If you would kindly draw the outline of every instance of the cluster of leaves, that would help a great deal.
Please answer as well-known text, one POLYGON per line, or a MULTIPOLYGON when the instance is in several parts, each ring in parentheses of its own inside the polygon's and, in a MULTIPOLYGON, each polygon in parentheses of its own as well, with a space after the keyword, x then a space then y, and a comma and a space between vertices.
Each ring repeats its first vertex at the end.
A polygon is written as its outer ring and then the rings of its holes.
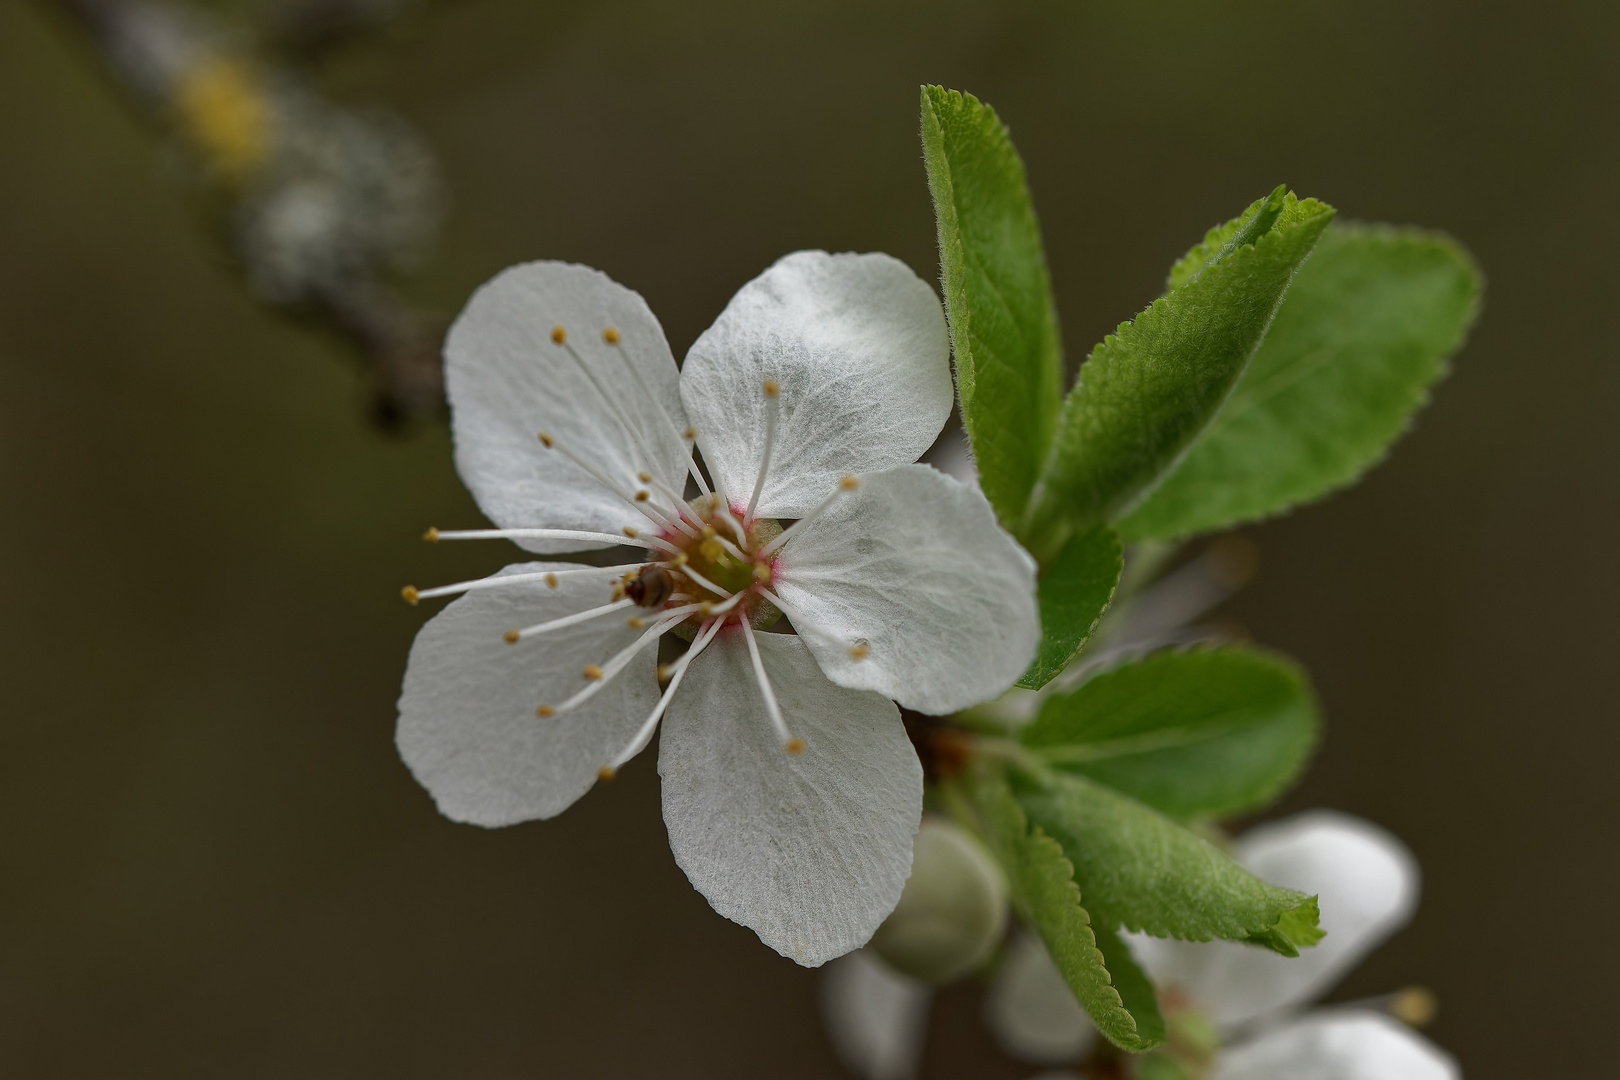
MULTIPOLYGON (((964 423, 983 489, 1003 523, 1038 559, 1043 642, 1020 686, 1037 690, 1061 673, 1093 634, 1119 583, 1124 543, 1176 540, 1272 515, 1354 481, 1400 435, 1466 334, 1479 303, 1480 278, 1464 250, 1443 235, 1388 227, 1335 224, 1333 208, 1280 187, 1208 234, 1169 270, 1167 293, 1093 349, 1069 392, 1042 243, 1021 161, 995 112, 969 95, 926 86, 922 94, 922 127, 964 423)), ((1006 869, 1022 917, 1044 940, 1072 990, 1107 1037, 1125 1050, 1148 1050, 1165 1042, 1165 1025, 1148 982, 1118 934, 1122 929, 1193 940, 1228 939, 1292 955, 1320 938, 1316 899, 1254 879, 1205 836, 1204 821, 1263 806, 1297 776, 1316 741, 1319 719, 1308 681, 1290 662, 1255 648, 1235 647, 1152 655, 1093 677, 1068 694, 1050 694, 1006 754, 982 755, 953 791, 1006 869)))

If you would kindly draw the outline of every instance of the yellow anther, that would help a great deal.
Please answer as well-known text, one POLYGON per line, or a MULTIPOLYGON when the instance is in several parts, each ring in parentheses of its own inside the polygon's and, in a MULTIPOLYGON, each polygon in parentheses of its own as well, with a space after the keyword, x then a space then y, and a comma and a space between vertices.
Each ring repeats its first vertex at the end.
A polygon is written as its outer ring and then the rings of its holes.
POLYGON ((409 585, 402 587, 401 594, 404 600, 410 605, 415 606, 419 600, 418 590, 414 586, 409 585))
POLYGON ((771 581, 773 574, 771 566, 765 563, 756 563, 752 573, 755 580, 763 584, 771 581))
POLYGON ((516 644, 520 639, 520 632, 514 628, 504 632, 503 639, 507 644, 516 644))
POLYGON ((644 471, 636 473, 638 480, 643 483, 650 483, 653 478, 650 473, 644 471))
POLYGON ((1434 994, 1426 988, 1414 985, 1394 993, 1389 1005, 1389 1012, 1396 1019, 1412 1027, 1423 1027, 1432 1022, 1438 1013, 1438 1002, 1434 994))
POLYGON ((584 667, 582 671, 582 677, 588 680, 595 681, 602 679, 603 675, 602 669, 598 665, 590 664, 584 667))
POLYGON ((763 385, 763 391, 766 397, 771 398, 776 398, 779 394, 779 385, 775 380, 767 379, 763 385))
POLYGON ((698 613, 700 617, 706 618, 711 614, 714 606, 712 602, 705 601, 698 604, 698 613))
POLYGON ((712 539, 717 535, 717 531, 710 525, 704 525, 701 530, 701 533, 704 539, 712 539))
POLYGON ((603 330, 602 335, 603 340, 606 344, 613 345, 617 345, 620 340, 620 335, 616 328, 608 327, 603 330))
POLYGON ((671 665, 664 664, 658 666, 656 670, 656 680, 659 682, 665 682, 673 675, 673 669, 671 665))
POLYGON ((638 490, 634 496, 635 502, 644 502, 648 500, 650 496, 650 492, 646 490, 638 490))
POLYGON ((603 766, 598 771, 598 777, 600 781, 607 782, 613 780, 616 775, 616 770, 610 766, 603 766))
POLYGON ((695 428, 689 426, 683 433, 683 439, 690 441, 695 440, 697 436, 695 428))
POLYGON ((626 537, 633 539, 637 538, 639 536, 639 532, 635 529, 631 527, 624 527, 622 531, 626 537))
POLYGON ((536 710, 536 716, 543 719, 553 717, 556 711, 551 705, 539 705, 536 710))
POLYGON ((632 629, 641 629, 645 624, 642 618, 636 616, 632 616, 627 619, 627 626, 632 629))
POLYGON ((559 579, 555 573, 547 573, 544 580, 547 586, 554 589, 558 587, 559 579))
POLYGON ((864 644, 857 644, 850 648, 849 653, 850 658, 854 660, 861 660, 867 657, 870 653, 870 648, 864 644))
POLYGON ((612 601, 617 602, 625 597, 624 583, 620 582, 615 582, 612 587, 611 592, 612 601))
POLYGON ((558 325, 553 328, 550 336, 554 344, 561 345, 566 341, 566 331, 563 326, 558 325))
POLYGON ((678 554, 667 563, 671 566, 678 567, 685 565, 689 561, 686 553, 683 552, 678 554))
POLYGON ((183 129, 210 164, 231 184, 241 183, 267 162, 275 145, 275 113, 262 79, 242 61, 224 57, 205 61, 181 75, 174 88, 174 104, 183 129))
POLYGON ((846 475, 840 479, 840 489, 847 491, 851 491, 859 488, 859 479, 853 475, 846 475))
POLYGON ((805 744, 803 740, 797 737, 788 740, 784 745, 784 749, 791 755, 797 755, 802 753, 805 748, 805 744))
POLYGON ((717 539, 708 539, 699 544, 699 552, 711 562, 719 560, 724 553, 724 549, 717 539))
POLYGON ((423 539, 428 542, 433 543, 438 542, 439 536, 439 532, 435 527, 431 527, 423 534, 423 539))
POLYGON ((548 433, 540 432, 536 435, 543 446, 549 449, 553 446, 553 439, 548 433))

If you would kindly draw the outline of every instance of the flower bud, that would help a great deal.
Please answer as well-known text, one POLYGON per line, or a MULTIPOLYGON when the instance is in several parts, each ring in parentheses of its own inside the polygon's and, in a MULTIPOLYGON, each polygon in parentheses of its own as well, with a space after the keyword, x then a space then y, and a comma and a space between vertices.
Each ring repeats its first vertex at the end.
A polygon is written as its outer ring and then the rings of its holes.
POLYGON ((895 969, 920 979, 941 984, 964 975, 985 960, 1003 936, 1007 918, 1007 890, 1001 872, 990 856, 970 834, 946 818, 925 817, 915 839, 912 871, 896 908, 875 933, 870 945, 895 969))

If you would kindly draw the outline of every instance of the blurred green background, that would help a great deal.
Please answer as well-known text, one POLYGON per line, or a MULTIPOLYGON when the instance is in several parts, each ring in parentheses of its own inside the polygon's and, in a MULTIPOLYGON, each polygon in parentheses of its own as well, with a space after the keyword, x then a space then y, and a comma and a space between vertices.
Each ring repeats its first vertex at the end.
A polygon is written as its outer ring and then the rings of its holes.
MULTIPOLYGON (((1475 1079, 1603 1074, 1612 1063, 1617 726, 1613 655, 1620 609, 1616 296, 1620 281, 1620 9, 1610 2, 817 3, 577 3, 465 0, 429 10, 324 67, 321 84, 340 101, 389 103, 421 126, 441 153, 455 202, 438 256, 406 289, 445 316, 502 265, 542 256, 594 264, 648 297, 679 356, 741 283, 792 248, 884 250, 935 276, 934 234, 917 139, 917 84, 927 80, 973 91, 999 108, 1026 158, 1045 229, 1070 360, 1158 294, 1167 265, 1203 232, 1282 180, 1354 217, 1446 228, 1472 247, 1489 277, 1484 320, 1415 430, 1360 488, 1254 529, 1262 572, 1225 613, 1313 670, 1330 720, 1320 760, 1278 811, 1328 804, 1383 822, 1412 844, 1427 873, 1419 918, 1340 987, 1340 998, 1426 983, 1442 1005, 1431 1031, 1475 1079)), ((393 752, 393 706, 409 641, 427 613, 399 602, 402 583, 435 584, 498 567, 513 553, 491 546, 425 547, 420 530, 482 521, 455 477, 441 426, 390 439, 365 424, 361 381, 337 345, 254 305, 201 229, 166 152, 72 27, 43 5, 0 2, 0 552, 8 581, 0 612, 0 1071, 26 1077, 839 1077, 814 1013, 814 978, 713 913, 675 867, 664 840, 652 754, 555 821, 488 833, 442 821, 393 752)), ((1027 1077, 978 1030, 976 990, 956 988, 935 1008, 927 1077, 1027 1077)))

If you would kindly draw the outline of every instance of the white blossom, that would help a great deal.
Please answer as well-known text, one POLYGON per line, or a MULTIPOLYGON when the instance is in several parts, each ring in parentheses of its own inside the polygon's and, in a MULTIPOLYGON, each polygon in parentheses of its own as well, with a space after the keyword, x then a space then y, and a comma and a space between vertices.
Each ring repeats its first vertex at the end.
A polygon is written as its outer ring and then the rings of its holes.
POLYGON ((914 461, 938 436, 953 402, 945 319, 932 289, 888 256, 796 252, 742 288, 677 369, 661 328, 640 296, 590 268, 546 261, 511 267, 480 289, 451 329, 445 353, 458 470, 496 529, 430 532, 430 539, 507 538, 540 555, 631 544, 642 558, 600 569, 549 560, 514 565, 489 578, 406 594, 412 600, 465 593, 425 626, 412 649, 401 700, 398 741, 402 756, 448 818, 491 827, 554 816, 645 748, 662 721, 659 761, 665 819, 675 859, 713 906, 798 962, 814 966, 863 944, 895 904, 906 880, 921 809, 921 772, 894 705, 945 714, 997 695, 1032 659, 1039 631, 1032 561, 1002 529, 979 492, 914 461), (658 639, 674 631, 692 642, 680 659, 658 665, 658 639), (782 614, 796 634, 763 632, 782 614))
MULTIPOLYGON (((1409 921, 1417 904, 1420 877, 1414 857, 1396 837, 1366 821, 1330 811, 1314 811, 1252 829, 1238 840, 1234 855, 1243 866, 1267 881, 1319 895, 1324 939, 1294 959, 1232 942, 1196 943, 1125 934, 1137 959, 1160 989, 1183 993, 1221 1028, 1226 1038, 1210 1080, 1460 1080, 1461 1072, 1449 1054, 1383 1012, 1351 1006, 1302 1010, 1329 989, 1370 952, 1409 921)), ((1018 1009, 1016 1023, 1005 1022, 1014 1012, 1008 998, 1061 994, 1072 1002, 1045 951, 1032 941, 1040 963, 1006 966, 986 1001, 986 1022, 1007 1051, 1035 1063, 1062 1060, 1049 1051, 1067 1037, 1083 1049, 1091 1025, 1080 1010, 1018 1009)))

